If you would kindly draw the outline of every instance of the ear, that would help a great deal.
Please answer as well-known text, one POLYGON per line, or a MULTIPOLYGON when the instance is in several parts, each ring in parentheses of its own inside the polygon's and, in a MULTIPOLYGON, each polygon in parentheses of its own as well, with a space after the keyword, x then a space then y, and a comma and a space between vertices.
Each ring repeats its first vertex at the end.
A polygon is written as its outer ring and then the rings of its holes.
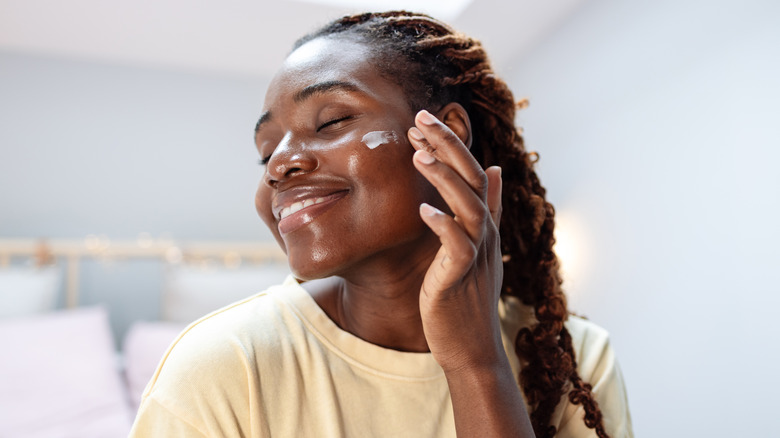
POLYGON ((435 116, 451 129, 460 139, 469 150, 472 143, 472 133, 470 119, 467 112, 459 103, 453 102, 447 104, 438 111, 435 116))

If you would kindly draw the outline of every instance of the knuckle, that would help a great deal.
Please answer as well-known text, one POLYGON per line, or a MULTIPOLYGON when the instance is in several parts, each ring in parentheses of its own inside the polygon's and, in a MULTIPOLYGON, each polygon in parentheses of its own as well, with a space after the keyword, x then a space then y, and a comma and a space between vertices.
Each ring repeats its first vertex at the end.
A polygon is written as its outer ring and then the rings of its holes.
POLYGON ((437 166, 433 166, 432 171, 433 176, 439 184, 449 184, 453 183, 457 180, 457 176, 451 171, 443 165, 439 165, 437 166))
POLYGON ((481 171, 473 178, 472 185, 478 193, 483 194, 481 193, 486 193, 489 185, 487 174, 483 171, 481 171))
POLYGON ((483 225, 486 221, 488 216, 484 209, 470 209, 464 213, 464 217, 463 218, 466 222, 479 225, 483 225))
POLYGON ((463 145, 463 143, 459 137, 450 129, 444 125, 442 127, 442 133, 444 140, 450 143, 457 145, 463 145))
POLYGON ((434 134, 434 146, 437 144, 444 147, 441 148, 437 147, 433 147, 435 152, 434 154, 438 159, 446 158, 442 153, 446 154, 454 148, 459 148, 457 147, 465 148, 465 146, 458 136, 446 126, 441 126, 434 134))
POLYGON ((464 242, 464 244, 459 247, 458 250, 453 252, 450 256, 454 264, 460 266, 468 266, 473 264, 478 254, 477 249, 473 243, 469 242, 464 242))
POLYGON ((467 248, 463 253, 464 260, 463 261, 468 263, 469 264, 473 264, 476 258, 478 253, 476 248, 473 244, 469 244, 467 248))

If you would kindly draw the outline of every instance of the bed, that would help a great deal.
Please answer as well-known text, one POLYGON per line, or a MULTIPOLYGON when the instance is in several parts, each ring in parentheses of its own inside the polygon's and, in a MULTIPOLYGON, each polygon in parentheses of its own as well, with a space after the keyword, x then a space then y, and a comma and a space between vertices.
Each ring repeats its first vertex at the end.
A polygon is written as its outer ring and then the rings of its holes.
MULTIPOLYGON (((50 259, 56 263, 43 266, 0 266, 0 437, 7 438, 106 438, 127 436, 144 389, 168 346, 189 322, 229 303, 258 292, 270 285, 282 281, 289 273, 282 256, 267 257, 257 263, 203 265, 201 257, 196 264, 180 253, 175 264, 166 259, 163 251, 160 261, 165 264, 159 320, 134 320, 118 343, 111 327, 110 315, 118 314, 104 305, 78 306, 78 294, 63 291, 75 283, 67 277, 73 273, 56 253, 50 259)), ((223 244, 219 253, 225 253, 223 244)))

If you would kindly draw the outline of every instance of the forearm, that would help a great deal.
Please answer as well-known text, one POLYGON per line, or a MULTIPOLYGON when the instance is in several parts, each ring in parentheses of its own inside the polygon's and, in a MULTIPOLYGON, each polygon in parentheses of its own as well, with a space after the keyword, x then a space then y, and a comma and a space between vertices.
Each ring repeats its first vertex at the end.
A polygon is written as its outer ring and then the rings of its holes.
POLYGON ((531 438, 535 437, 525 405, 507 360, 504 358, 493 366, 477 369, 463 369, 446 373, 452 401, 457 434, 458 438, 471 437, 516 437, 531 438))

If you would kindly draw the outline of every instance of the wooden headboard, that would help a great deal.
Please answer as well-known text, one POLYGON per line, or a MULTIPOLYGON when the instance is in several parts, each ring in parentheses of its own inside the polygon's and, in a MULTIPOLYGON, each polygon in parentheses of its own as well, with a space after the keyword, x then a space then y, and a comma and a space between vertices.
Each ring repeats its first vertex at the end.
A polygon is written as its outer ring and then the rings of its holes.
POLYGON ((284 262, 287 258, 275 242, 219 241, 202 241, 178 242, 167 239, 155 239, 141 234, 137 240, 111 240, 104 236, 91 235, 83 239, 48 239, 0 238, 0 267, 8 266, 14 258, 32 258, 40 266, 54 263, 63 260, 66 268, 65 303, 68 308, 76 307, 78 301, 80 262, 84 258, 123 260, 140 258, 157 259, 172 264, 196 262, 200 260, 219 260, 229 267, 236 267, 244 263, 284 262))

